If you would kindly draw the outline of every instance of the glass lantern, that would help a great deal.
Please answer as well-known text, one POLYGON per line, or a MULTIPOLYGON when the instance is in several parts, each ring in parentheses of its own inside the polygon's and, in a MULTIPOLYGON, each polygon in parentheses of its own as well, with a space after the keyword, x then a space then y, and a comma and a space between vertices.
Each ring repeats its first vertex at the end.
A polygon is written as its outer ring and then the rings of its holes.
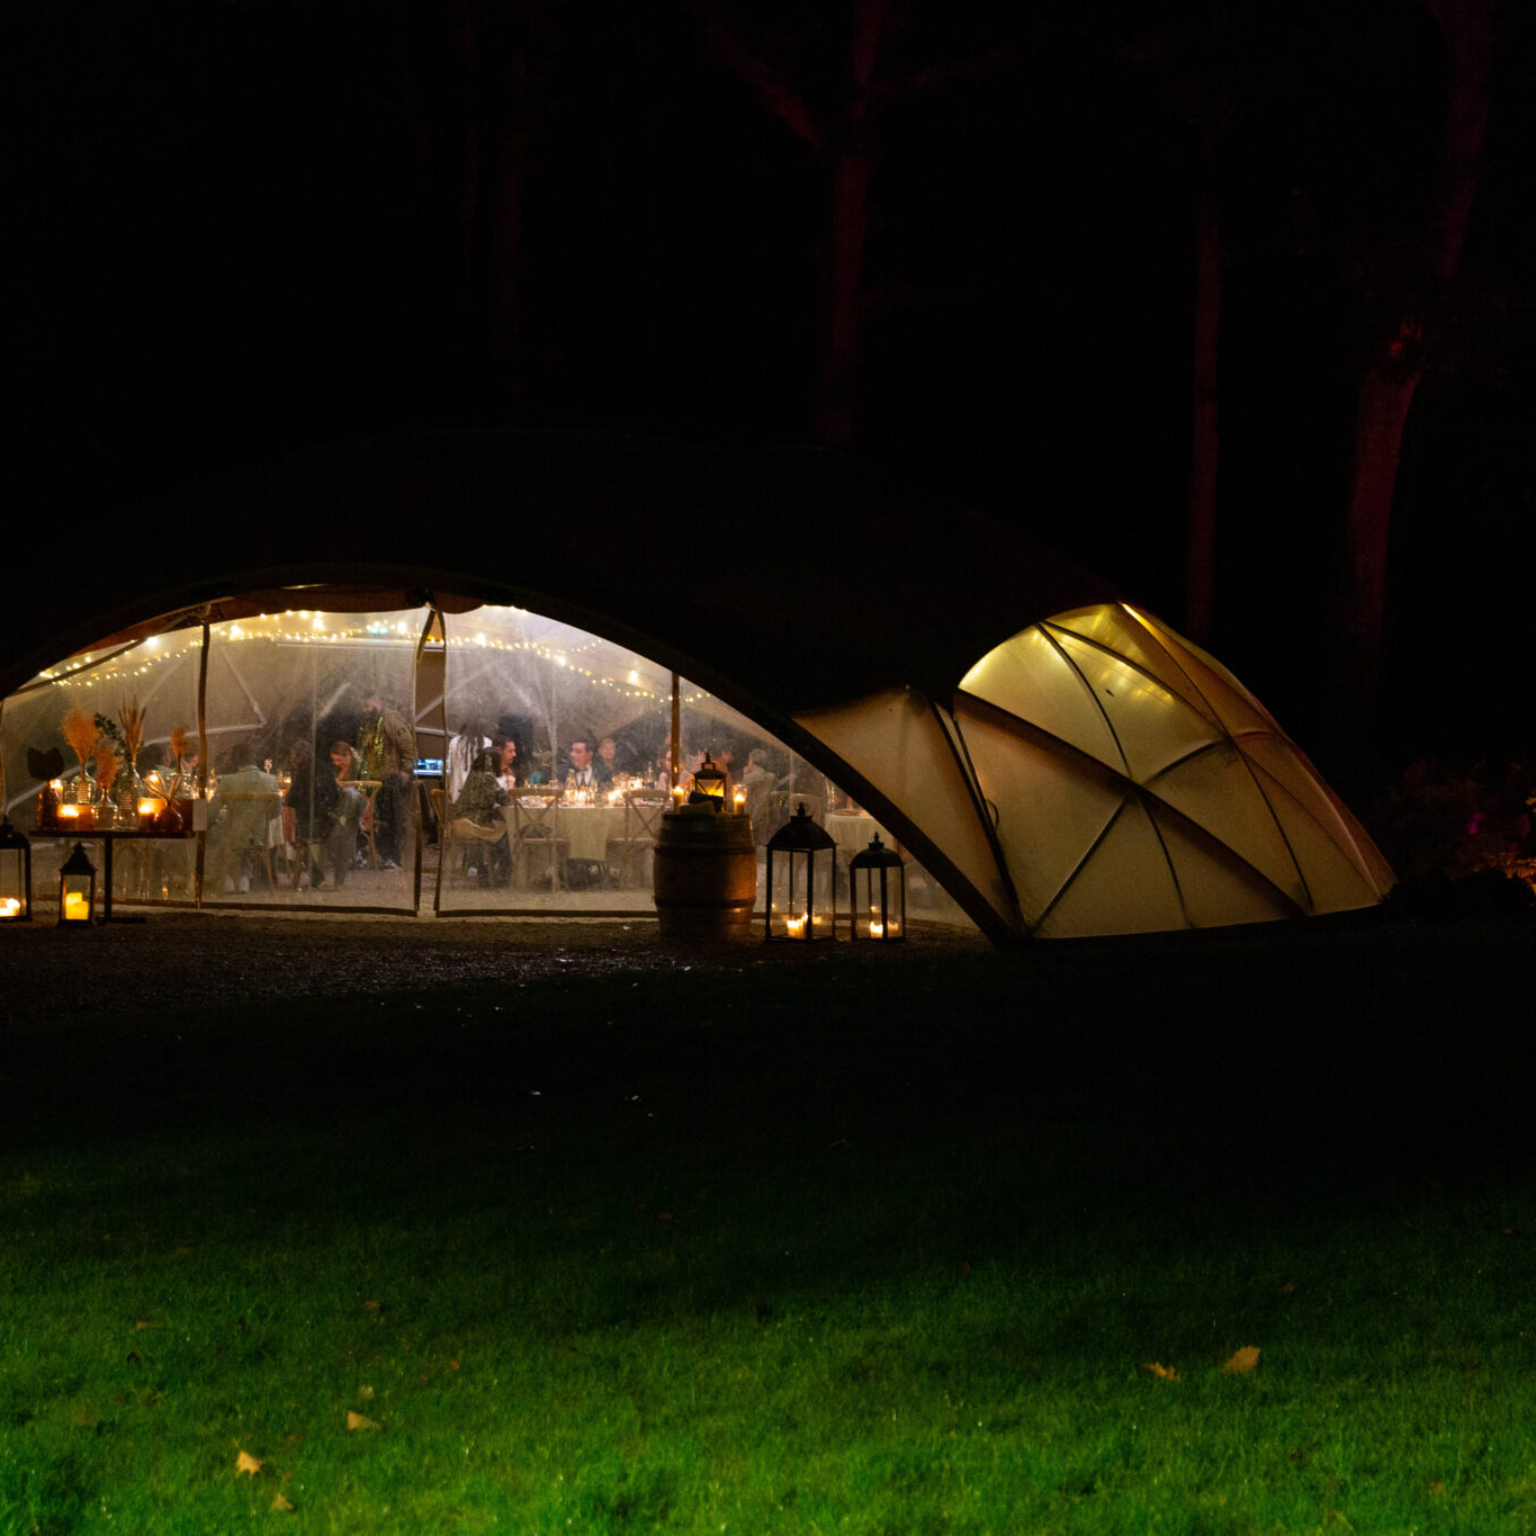
POLYGON ((804 941, 835 937, 836 913, 835 880, 835 843, 828 833, 814 822, 802 802, 793 816, 768 840, 765 877, 765 938, 770 941, 781 940, 804 941), (824 910, 818 910, 818 902, 826 903, 824 910))
POLYGON ((84 843, 77 843, 75 849, 62 866, 60 872, 60 925, 89 927, 93 920, 96 892, 96 870, 86 853, 84 843))
POLYGON ((692 774, 692 792, 690 799, 692 803, 708 802, 713 810, 718 813, 726 809, 729 783, 729 775, 715 765, 711 757, 706 753, 702 765, 692 774))
POLYGON ((902 858, 895 850, 884 845, 877 832, 869 846, 851 859, 849 865, 852 939, 902 942, 906 937, 904 866, 902 858))
POLYGON ((31 846, 28 838, 13 827, 7 816, 0 823, 0 923, 12 921, 26 921, 31 919, 31 846))

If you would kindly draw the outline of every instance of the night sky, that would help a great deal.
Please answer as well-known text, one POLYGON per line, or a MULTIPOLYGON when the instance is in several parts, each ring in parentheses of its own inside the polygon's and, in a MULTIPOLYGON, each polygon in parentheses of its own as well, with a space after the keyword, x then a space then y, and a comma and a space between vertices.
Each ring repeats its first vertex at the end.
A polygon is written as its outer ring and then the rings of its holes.
MULTIPOLYGON (((807 440, 826 190, 813 153, 751 95, 684 4, 527 5, 496 15, 470 0, 378 3, 204 3, 11 6, 0 28, 13 120, 8 174, 13 511, 89 520, 206 472, 345 437, 475 422, 631 429, 746 443, 807 440), (485 216, 464 213, 466 125, 480 128, 481 169, 496 131, 526 132, 516 260, 495 258, 485 216), (496 352, 489 284, 514 280, 516 335, 496 352), (472 68, 461 41, 466 25, 481 28, 472 68)), ((1177 624, 1183 618, 1182 531, 1189 470, 1194 121, 1220 120, 1219 180, 1229 257, 1223 318, 1217 650, 1327 769, 1312 678, 1331 650, 1321 611, 1342 513, 1354 373, 1382 283, 1412 263, 1436 166, 1442 68, 1434 26, 1417 2, 1340 1, 1213 8, 1044 4, 988 29, 930 0, 893 2, 876 75, 934 82, 877 104, 854 451, 947 501, 968 503, 1057 545, 1177 624)), ((1500 7, 1489 145, 1461 273, 1407 432, 1396 512, 1388 630, 1389 756, 1536 747, 1529 686, 1510 684, 1529 646, 1518 579, 1530 549, 1533 213, 1529 79, 1536 32, 1528 7, 1500 7)), ((842 7, 802 0, 766 8, 719 0, 712 14, 820 111, 835 99, 842 7)))

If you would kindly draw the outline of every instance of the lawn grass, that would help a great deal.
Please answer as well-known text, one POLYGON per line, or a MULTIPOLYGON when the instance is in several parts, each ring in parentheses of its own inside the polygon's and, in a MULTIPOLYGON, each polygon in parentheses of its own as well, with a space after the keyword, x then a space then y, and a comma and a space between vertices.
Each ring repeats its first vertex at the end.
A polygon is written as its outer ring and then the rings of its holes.
POLYGON ((1536 1530, 1536 1192, 1529 1121, 1531 932, 1506 928, 1363 929, 976 956, 769 958, 756 949, 667 970, 603 967, 349 1000, 83 1017, 64 1027, 12 1023, 0 1068, 0 1531, 629 1532, 1512 1532, 1536 1530), (1221 1370, 1247 1345, 1263 1351, 1251 1373, 1221 1370))

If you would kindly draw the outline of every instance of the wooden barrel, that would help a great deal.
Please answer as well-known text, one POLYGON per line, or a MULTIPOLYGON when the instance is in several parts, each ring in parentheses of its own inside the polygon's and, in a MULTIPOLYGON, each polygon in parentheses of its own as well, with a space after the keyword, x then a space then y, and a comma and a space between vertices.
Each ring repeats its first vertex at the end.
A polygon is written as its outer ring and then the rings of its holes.
POLYGON ((674 938, 750 938, 752 913, 756 890, 756 850, 750 817, 688 806, 663 815, 654 853, 653 874, 654 897, 661 935, 674 938))

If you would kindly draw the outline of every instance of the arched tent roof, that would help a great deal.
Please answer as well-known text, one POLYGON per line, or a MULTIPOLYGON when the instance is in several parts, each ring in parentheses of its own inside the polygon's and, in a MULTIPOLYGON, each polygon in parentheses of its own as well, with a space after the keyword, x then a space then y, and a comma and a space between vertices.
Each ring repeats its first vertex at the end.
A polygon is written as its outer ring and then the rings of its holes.
POLYGON ((147 535, 75 551, 61 584, 23 588, 0 617, 0 696, 67 654, 135 640, 169 625, 293 608, 390 609, 431 601, 450 614, 484 603, 514 604, 589 630, 683 672, 800 750, 877 812, 991 936, 1118 931, 1251 920, 1370 904, 1392 878, 1362 832, 1242 685, 1080 568, 979 514, 923 506, 853 460, 816 450, 732 451, 638 438, 485 430, 396 437, 338 447, 209 486, 138 516, 147 535), (1136 729, 1098 696, 1118 681, 1156 723, 1136 729))

